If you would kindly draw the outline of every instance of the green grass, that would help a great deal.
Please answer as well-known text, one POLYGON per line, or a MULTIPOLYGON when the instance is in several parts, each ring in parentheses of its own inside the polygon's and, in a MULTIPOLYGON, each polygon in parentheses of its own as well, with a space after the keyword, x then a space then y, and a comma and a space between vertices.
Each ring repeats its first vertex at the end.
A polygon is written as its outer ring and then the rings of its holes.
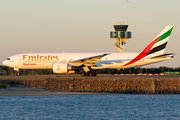
POLYGON ((5 88, 6 90, 6 85, 5 85, 1 83, 0 84, 0 88, 5 88))
POLYGON ((10 80, 8 84, 12 87, 16 86, 17 84, 14 80, 10 80))

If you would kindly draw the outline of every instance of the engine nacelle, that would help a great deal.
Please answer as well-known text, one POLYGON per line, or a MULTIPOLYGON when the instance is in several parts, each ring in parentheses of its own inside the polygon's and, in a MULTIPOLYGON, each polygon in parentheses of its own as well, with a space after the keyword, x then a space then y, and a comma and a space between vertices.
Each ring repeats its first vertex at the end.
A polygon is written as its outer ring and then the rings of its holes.
POLYGON ((59 62, 55 62, 57 63, 53 63, 52 68, 53 68, 53 72, 56 73, 68 73, 68 70, 72 69, 70 68, 72 67, 67 64, 69 63, 59 62))

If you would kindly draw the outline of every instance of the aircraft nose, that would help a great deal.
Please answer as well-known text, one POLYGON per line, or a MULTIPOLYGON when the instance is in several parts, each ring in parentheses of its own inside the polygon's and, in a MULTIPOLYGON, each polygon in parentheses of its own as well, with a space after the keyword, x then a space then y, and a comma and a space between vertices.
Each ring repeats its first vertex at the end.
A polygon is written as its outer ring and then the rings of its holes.
POLYGON ((4 67, 5 66, 7 66, 7 61, 5 59, 3 62, 4 67))

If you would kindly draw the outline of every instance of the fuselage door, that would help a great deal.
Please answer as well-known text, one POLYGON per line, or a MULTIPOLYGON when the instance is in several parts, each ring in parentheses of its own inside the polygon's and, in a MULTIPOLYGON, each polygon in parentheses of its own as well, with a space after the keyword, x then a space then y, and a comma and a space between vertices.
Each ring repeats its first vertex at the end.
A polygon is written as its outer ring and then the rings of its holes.
POLYGON ((22 63, 22 57, 20 56, 18 56, 18 61, 17 59, 18 63, 22 63))

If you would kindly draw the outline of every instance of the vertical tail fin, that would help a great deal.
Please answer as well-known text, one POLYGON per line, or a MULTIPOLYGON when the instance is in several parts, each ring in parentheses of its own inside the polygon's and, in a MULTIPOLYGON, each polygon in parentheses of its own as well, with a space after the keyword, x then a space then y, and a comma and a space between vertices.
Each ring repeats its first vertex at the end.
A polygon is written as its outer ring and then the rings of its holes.
POLYGON ((132 60, 124 65, 122 66, 126 66, 131 64, 143 58, 148 55, 152 55, 153 57, 153 53, 154 54, 158 55, 155 53, 163 54, 167 43, 168 41, 173 28, 173 26, 166 26, 161 32, 148 46, 137 56, 132 60))
MULTIPOLYGON (((146 52, 148 53, 145 55, 149 55, 155 53, 163 54, 168 41, 173 28, 173 26, 166 26, 156 38, 146 47, 150 46, 149 47, 149 48, 146 52)), ((144 51, 146 49, 145 47, 144 51)))

